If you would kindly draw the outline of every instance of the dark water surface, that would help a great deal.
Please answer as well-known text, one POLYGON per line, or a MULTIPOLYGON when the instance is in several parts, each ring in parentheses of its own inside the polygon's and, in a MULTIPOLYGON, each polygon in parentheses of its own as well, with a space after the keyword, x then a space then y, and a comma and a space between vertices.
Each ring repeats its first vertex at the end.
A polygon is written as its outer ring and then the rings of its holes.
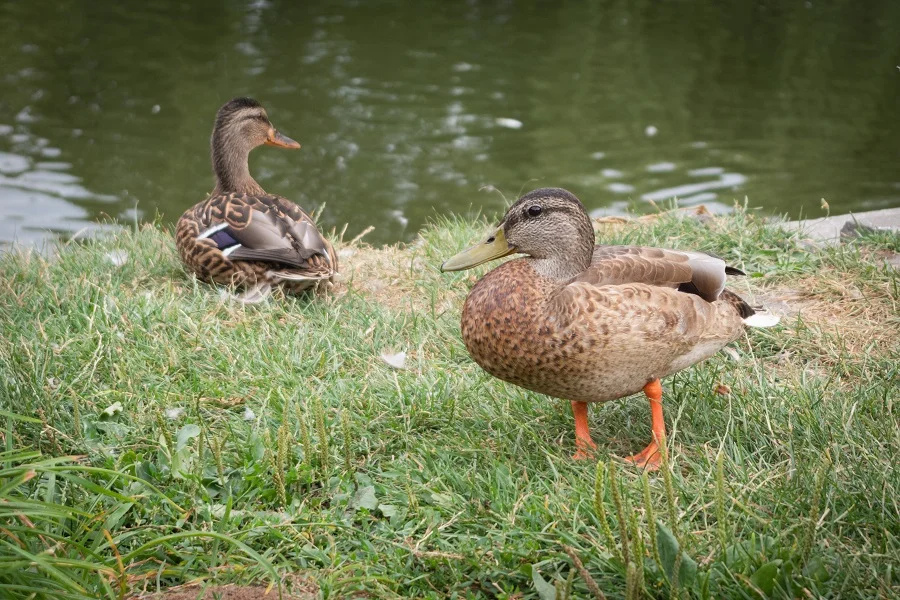
POLYGON ((51 230, 70 233, 107 216, 124 223, 156 218, 171 222, 212 188, 207 142, 215 110, 232 96, 251 95, 263 102, 276 126, 304 144, 299 153, 261 147, 251 155, 251 170, 267 190, 292 198, 310 209, 326 203, 322 220, 327 227, 349 225, 350 236, 372 223, 374 243, 408 239, 427 220, 442 213, 499 213, 505 204, 499 194, 479 190, 491 184, 512 199, 521 190, 552 184, 570 188, 595 212, 647 211, 668 198, 725 209, 745 197, 771 214, 819 215, 822 197, 835 213, 900 205, 900 1, 740 1, 728 0, 551 2, 298 2, 283 0, 204 2, 149 0, 139 3, 4 0, 0 12, 0 241, 38 242, 51 230))

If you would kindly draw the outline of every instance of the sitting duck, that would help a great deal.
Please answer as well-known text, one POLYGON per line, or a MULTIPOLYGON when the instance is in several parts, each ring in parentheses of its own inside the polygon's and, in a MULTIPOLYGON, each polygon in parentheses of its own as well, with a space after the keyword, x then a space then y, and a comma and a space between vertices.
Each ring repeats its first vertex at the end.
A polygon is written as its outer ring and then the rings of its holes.
POLYGON ((338 261, 333 247, 320 233, 311 217, 295 203, 283 197, 267 193, 249 174, 248 159, 250 151, 263 144, 290 149, 300 148, 300 144, 277 131, 272 125, 264 108, 255 99, 235 98, 219 108, 211 138, 211 155, 216 184, 209 196, 185 212, 179 220, 176 229, 176 246, 186 267, 203 281, 236 286, 245 290, 240 299, 248 303, 263 300, 274 285, 292 293, 331 287, 337 273, 338 261))
POLYGON ((658 468, 660 457, 658 442, 665 437, 661 379, 708 358, 742 335, 746 326, 770 326, 778 322, 777 316, 757 312, 737 295, 725 289, 726 275, 744 274, 717 257, 701 252, 634 246, 595 245, 593 225, 581 202, 570 191, 545 187, 522 196, 510 207, 501 223, 480 242, 444 262, 441 271, 461 271, 517 252, 526 256, 495 267, 476 283, 465 301, 461 320, 462 338, 472 358, 491 375, 530 390, 570 401, 575 420, 576 450, 574 459, 588 459, 596 447, 588 431, 587 404, 622 398, 643 391, 650 402, 653 440, 639 453, 627 459, 648 471, 658 468))

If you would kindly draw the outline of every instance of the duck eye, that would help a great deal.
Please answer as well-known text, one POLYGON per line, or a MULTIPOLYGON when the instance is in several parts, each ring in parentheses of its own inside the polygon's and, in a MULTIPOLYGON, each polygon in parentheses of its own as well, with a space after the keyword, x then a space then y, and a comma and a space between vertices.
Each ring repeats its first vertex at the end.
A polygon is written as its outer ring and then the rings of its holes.
POLYGON ((542 212, 542 207, 538 205, 530 206, 527 210, 528 215, 532 217, 536 217, 539 216, 542 212))

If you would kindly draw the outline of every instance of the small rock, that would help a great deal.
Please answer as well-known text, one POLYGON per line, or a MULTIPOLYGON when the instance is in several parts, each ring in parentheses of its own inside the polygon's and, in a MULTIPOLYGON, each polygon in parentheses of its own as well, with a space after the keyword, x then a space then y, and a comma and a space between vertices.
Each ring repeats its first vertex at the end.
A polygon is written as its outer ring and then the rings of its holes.
POLYGON ((841 239, 850 239, 858 237, 862 235, 869 234, 876 232, 875 228, 859 223, 854 220, 847 220, 842 227, 839 234, 841 239))

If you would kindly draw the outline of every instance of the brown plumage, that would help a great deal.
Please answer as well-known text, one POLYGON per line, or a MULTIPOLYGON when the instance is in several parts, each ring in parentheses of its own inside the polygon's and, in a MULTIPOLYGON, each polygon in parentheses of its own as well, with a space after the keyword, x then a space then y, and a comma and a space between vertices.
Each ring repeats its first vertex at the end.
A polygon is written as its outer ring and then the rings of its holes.
MULTIPOLYGON (((528 256, 507 262, 486 274, 472 289, 462 311, 462 337, 472 358, 490 374, 530 390, 572 401, 576 418, 577 458, 585 457, 593 444, 587 430, 586 403, 608 401, 645 390, 652 401, 654 434, 664 436, 658 380, 709 357, 740 336, 754 310, 738 296, 724 289, 726 273, 740 274, 717 257, 704 253, 632 246, 595 245, 592 225, 581 203, 566 190, 546 188, 525 195, 508 210, 500 226, 483 241, 444 263, 443 270, 460 270, 515 252, 528 256)), ((655 441, 633 460, 653 468, 659 460, 655 441)))
POLYGON ((285 198, 267 193, 249 174, 248 155, 253 148, 264 144, 287 148, 300 148, 299 144, 276 131, 262 106, 252 99, 237 98, 224 105, 218 112, 211 140, 211 156, 217 183, 209 197, 186 211, 179 220, 176 229, 176 246, 186 267, 204 281, 248 288, 244 298, 250 301, 263 297, 271 286, 280 285, 287 291, 297 293, 322 287, 330 287, 338 271, 338 261, 332 245, 321 235, 311 217, 296 204, 285 198))

